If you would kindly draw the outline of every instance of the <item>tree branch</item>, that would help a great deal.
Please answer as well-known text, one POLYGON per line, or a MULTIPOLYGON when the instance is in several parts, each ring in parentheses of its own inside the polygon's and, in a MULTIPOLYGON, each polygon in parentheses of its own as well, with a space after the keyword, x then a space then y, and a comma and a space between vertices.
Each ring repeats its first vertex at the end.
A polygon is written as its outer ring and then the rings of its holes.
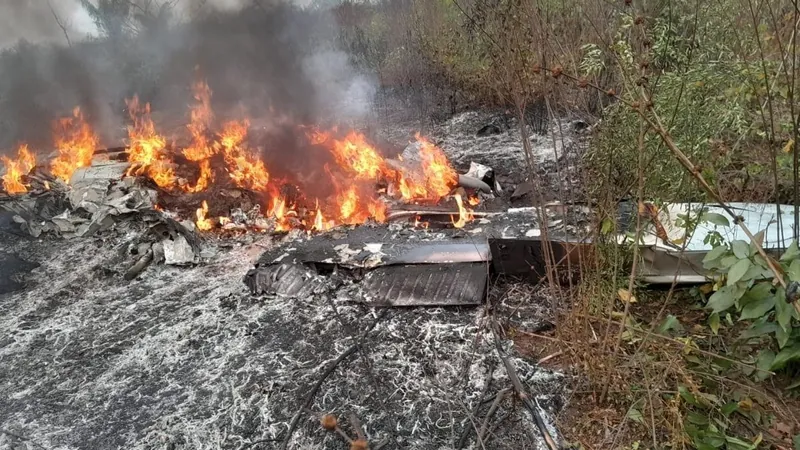
POLYGON ((52 6, 50 0, 48 0, 47 3, 56 23, 62 31, 67 42, 69 47, 72 47, 70 38, 68 34, 67 27, 62 21, 52 6))

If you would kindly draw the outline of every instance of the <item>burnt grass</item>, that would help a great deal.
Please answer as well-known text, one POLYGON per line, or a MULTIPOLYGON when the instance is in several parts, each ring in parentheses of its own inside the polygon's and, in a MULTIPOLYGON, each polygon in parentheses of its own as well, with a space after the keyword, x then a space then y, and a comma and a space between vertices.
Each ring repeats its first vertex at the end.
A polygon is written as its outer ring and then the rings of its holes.
MULTIPOLYGON (((265 245, 274 245, 267 236, 255 246, 243 240, 207 265, 180 268, 153 265, 130 284, 121 278, 130 260, 123 250, 128 239, 138 231, 135 224, 123 224, 94 238, 71 240, 4 237, 1 251, 21 255, 40 266, 22 277, 23 289, 0 295, 0 372, 0 414, 3 418, 1 444, 14 448, 26 445, 49 448, 273 448, 284 436, 305 395, 332 361, 358 340, 354 338, 376 321, 377 309, 335 297, 334 291, 324 291, 303 299, 248 296, 241 278, 265 245)), ((424 309, 391 309, 362 340, 361 350, 334 369, 315 397, 311 412, 336 414, 347 428, 347 413, 357 414, 372 444, 386 443, 383 448, 434 448, 452 446, 472 424, 471 411, 480 403, 477 415, 481 418, 491 402, 481 403, 510 384, 484 327, 484 308, 424 309)), ((492 438, 493 448, 539 448, 540 439, 531 419, 510 398, 501 404, 492 438)), ((517 356, 511 356, 520 377, 537 397, 546 417, 561 409, 565 382, 560 374, 542 369, 517 356)), ((321 429, 316 418, 305 412, 288 448, 347 448, 342 439, 321 429)), ((547 308, 529 311, 528 321, 547 316, 547 308)))

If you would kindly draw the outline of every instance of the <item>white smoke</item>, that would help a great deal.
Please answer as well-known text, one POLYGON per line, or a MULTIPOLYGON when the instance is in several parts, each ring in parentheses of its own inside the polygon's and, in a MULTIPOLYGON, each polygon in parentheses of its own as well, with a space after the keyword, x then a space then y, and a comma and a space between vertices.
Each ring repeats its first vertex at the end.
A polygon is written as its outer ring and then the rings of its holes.
POLYGON ((314 84, 318 111, 325 112, 344 120, 365 118, 370 113, 376 91, 376 81, 365 74, 358 72, 351 63, 347 54, 337 50, 327 50, 314 54, 303 61, 303 72, 314 84))

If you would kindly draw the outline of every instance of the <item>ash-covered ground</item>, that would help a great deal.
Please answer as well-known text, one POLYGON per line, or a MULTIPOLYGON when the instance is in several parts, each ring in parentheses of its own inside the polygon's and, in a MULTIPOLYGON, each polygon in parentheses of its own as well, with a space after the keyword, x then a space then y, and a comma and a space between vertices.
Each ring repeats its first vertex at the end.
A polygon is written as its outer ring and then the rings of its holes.
MULTIPOLYGON (((497 293, 509 291, 508 282, 492 285, 489 297, 495 308, 415 308, 379 310, 336 294, 336 287, 323 282, 311 296, 297 299, 249 295, 241 279, 263 252, 291 238, 256 234, 235 238, 210 238, 202 245, 217 255, 203 264, 180 267, 153 264, 131 282, 122 279, 132 260, 128 248, 146 230, 133 218, 91 237, 64 239, 43 235, 39 240, 0 230, 0 254, 15 265, 2 267, 6 287, 0 297, 0 449, 214 449, 281 448, 295 414, 301 417, 287 444, 290 449, 350 448, 342 437, 321 428, 317 414, 336 414, 344 431, 355 437, 348 416, 357 416, 373 449, 444 449, 448 448, 545 449, 542 434, 527 410, 511 395, 501 396, 490 418, 485 418, 500 393, 512 387, 488 326, 490 309, 497 320, 530 330, 550 321, 553 311, 545 296, 535 295, 512 304, 497 293), (305 398, 339 356, 358 343, 358 351, 341 361, 321 384, 308 411, 301 406, 305 398)), ((490 165, 505 175, 522 163, 510 128, 478 140, 473 135, 485 116, 464 115, 439 126, 443 148, 458 165, 468 165, 470 160, 490 165)), ((536 400, 546 423, 563 405, 567 379, 516 356, 510 340, 502 341, 518 376, 536 400)), ((543 142, 539 163, 543 172, 551 160, 543 142)))
MULTIPOLYGON (((483 318, 484 309, 392 309, 383 313, 357 304, 338 301, 323 291, 304 299, 250 298, 241 278, 271 239, 221 249, 216 260, 205 265, 183 268, 152 266, 133 282, 123 281, 126 257, 123 250, 135 227, 122 227, 91 239, 35 240, 4 234, 0 250, 41 265, 24 277, 24 289, 0 296, 0 415, 3 419, 0 446, 14 448, 106 449, 193 448, 277 448, 305 396, 331 363, 349 347, 360 341, 361 350, 338 365, 319 390, 309 412, 305 412, 288 448, 347 448, 342 438, 322 430, 312 412, 338 414, 345 430, 350 412, 359 418, 373 447, 415 449, 453 448, 467 427, 479 427, 498 390, 511 387, 483 318), (357 336, 374 325, 362 339, 357 336), (485 405, 472 414, 480 401, 485 405)), ((494 448, 540 448, 541 437, 531 418, 509 398, 502 403, 484 440, 494 448)), ((565 381, 560 376, 512 356, 518 374, 540 401, 546 416, 560 408, 565 381)), ((534 314, 546 321, 548 308, 544 305, 534 314)), ((468 442, 475 444, 474 430, 468 442)))

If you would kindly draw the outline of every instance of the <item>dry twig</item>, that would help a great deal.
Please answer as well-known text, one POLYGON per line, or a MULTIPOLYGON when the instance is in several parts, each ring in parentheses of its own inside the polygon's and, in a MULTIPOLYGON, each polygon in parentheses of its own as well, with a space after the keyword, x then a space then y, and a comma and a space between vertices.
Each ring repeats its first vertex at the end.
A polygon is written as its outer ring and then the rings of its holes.
MULTIPOLYGON (((330 376, 339 364, 357 351, 361 346, 358 342, 350 347, 344 352, 328 367, 314 386, 309 391, 299 409, 292 419, 288 430, 281 446, 282 449, 286 449, 297 426, 304 410, 310 408, 317 393, 326 379, 330 376)), ((369 327, 361 334, 361 338, 365 337, 377 324, 386 314, 386 310, 383 310, 369 327)))
POLYGON ((493 318, 492 330, 494 337, 496 350, 506 369, 507 374, 515 391, 525 407, 533 417, 536 425, 540 431, 544 439, 546 444, 550 450, 558 450, 557 445, 547 429, 543 419, 540 414, 537 406, 526 391, 518 377, 513 366, 504 352, 501 345, 499 335, 497 330, 498 326, 497 322, 493 318))

